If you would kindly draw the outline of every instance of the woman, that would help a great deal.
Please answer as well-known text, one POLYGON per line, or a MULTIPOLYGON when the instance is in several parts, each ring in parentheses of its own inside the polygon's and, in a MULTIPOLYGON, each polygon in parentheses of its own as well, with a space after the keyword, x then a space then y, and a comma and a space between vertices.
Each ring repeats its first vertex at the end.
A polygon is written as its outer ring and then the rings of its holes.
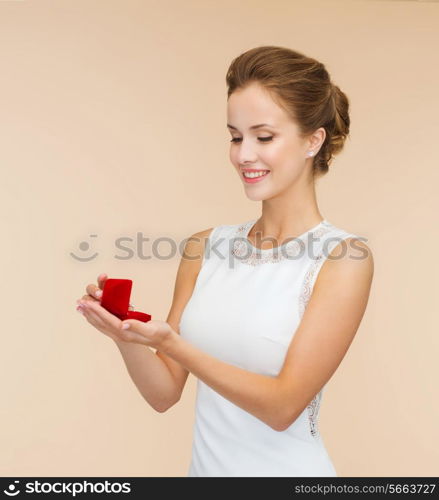
POLYGON ((249 199, 262 202, 262 217, 240 224, 222 225, 194 234, 187 242, 177 275, 172 306, 166 321, 121 321, 100 306, 99 296, 107 275, 98 277, 98 286, 88 285, 82 301, 83 313, 89 322, 116 342, 134 382, 148 403, 160 413, 179 402, 189 371, 198 378, 196 412, 190 476, 337 476, 318 429, 318 415, 323 389, 341 362, 355 335, 367 305, 373 274, 373 258, 369 247, 354 234, 338 228, 322 217, 316 201, 315 180, 327 172, 333 156, 341 150, 349 131, 348 98, 332 81, 322 63, 284 47, 262 46, 247 51, 233 61, 228 71, 227 127, 231 135, 230 157, 249 199))

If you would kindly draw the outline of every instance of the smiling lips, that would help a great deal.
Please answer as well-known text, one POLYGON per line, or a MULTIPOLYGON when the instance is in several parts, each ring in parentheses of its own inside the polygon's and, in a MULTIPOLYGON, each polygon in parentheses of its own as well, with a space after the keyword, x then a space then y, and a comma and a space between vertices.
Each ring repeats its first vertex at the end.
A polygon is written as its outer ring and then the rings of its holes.
POLYGON ((242 169, 243 177, 245 181, 245 182, 252 183, 260 181, 268 175, 270 171, 268 170, 245 169, 242 169))

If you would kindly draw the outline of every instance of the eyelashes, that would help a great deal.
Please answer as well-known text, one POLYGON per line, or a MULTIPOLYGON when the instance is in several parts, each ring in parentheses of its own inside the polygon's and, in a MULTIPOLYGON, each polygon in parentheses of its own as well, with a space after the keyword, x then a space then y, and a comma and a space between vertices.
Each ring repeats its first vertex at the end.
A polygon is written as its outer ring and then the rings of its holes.
MULTIPOLYGON (((269 136, 271 137, 258 137, 258 141, 259 140, 262 142, 268 142, 272 140, 273 138, 273 136, 269 136)), ((232 138, 230 142, 235 143, 241 142, 243 140, 240 138, 232 138)))

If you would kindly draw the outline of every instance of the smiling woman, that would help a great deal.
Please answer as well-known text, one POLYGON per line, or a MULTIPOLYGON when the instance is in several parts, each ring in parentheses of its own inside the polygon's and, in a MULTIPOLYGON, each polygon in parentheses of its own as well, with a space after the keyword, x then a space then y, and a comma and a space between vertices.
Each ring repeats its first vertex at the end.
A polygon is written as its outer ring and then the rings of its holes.
MULTIPOLYGON (((132 379, 147 402, 159 412, 164 412, 179 401, 189 373, 198 378, 192 456, 188 476, 337 476, 336 470, 319 432, 318 419, 324 388, 341 362, 354 338, 367 305, 374 269, 372 252, 357 234, 334 225, 321 215, 316 201, 315 180, 327 172, 333 155, 341 151, 349 126, 348 99, 331 81, 323 64, 302 54, 283 47, 264 46, 249 50, 236 58, 227 72, 228 94, 227 109, 229 130, 231 134, 230 157, 249 199, 262 202, 262 217, 241 223, 220 225, 194 234, 188 239, 177 274, 172 305, 166 322, 155 320, 145 324, 129 319, 130 328, 122 330, 120 321, 93 300, 85 313, 90 323, 117 342, 132 379), (145 346, 157 349, 155 355, 145 346)), ((98 288, 90 284, 86 293, 94 295, 98 288)))
POLYGON ((319 213, 313 182, 327 172, 333 156, 341 150, 349 130, 348 99, 331 81, 322 63, 286 48, 267 46, 252 49, 234 59, 227 73, 228 93, 228 128, 231 135, 230 158, 243 183, 248 198, 262 203, 262 217, 239 224, 219 225, 209 232, 206 249, 215 246, 215 252, 204 258, 194 289, 182 313, 179 325, 181 339, 191 346, 184 355, 176 345, 166 353, 198 378, 194 437, 189 476, 337 476, 336 470, 319 432, 318 419, 324 387, 342 360, 354 337, 366 307, 373 274, 373 255, 358 235, 335 226, 319 213))

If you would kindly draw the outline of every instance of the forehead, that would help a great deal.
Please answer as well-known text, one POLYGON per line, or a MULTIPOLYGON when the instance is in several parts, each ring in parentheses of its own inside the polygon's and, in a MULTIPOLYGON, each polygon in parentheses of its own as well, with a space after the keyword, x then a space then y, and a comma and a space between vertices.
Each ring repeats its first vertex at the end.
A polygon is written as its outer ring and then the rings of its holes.
POLYGON ((238 128, 250 126, 259 123, 269 123, 278 126, 286 125, 287 123, 292 124, 291 119, 287 114, 285 110, 274 101, 269 92, 256 83, 252 83, 247 87, 243 89, 238 89, 231 94, 227 102, 227 116, 228 122, 238 128))

